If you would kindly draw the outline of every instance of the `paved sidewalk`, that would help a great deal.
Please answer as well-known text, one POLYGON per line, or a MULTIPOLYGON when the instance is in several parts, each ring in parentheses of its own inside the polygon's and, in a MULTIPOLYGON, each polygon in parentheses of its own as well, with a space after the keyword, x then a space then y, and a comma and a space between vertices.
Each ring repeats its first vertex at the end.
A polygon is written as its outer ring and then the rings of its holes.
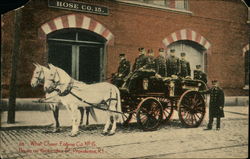
MULTIPOLYGON (((1 115, 1 127, 5 128, 12 127, 23 127, 38 126, 36 127, 46 126, 50 125, 54 123, 54 120, 52 111, 48 110, 49 111, 16 111, 16 123, 14 124, 8 124, 7 121, 7 111, 2 112, 1 115)), ((238 116, 238 118, 244 118, 248 117, 248 107, 244 106, 229 106, 224 108, 224 110, 226 114, 226 118, 230 118, 229 119, 233 117, 238 116)), ((59 121, 61 126, 71 126, 71 117, 70 113, 66 110, 62 108, 59 112, 59 121)), ((89 121, 90 119, 90 125, 93 124, 104 124, 106 120, 107 114, 103 111, 99 110, 95 110, 98 120, 97 122, 94 121, 90 115, 89 121)), ((174 115, 172 116, 172 120, 179 119, 177 111, 174 111, 174 115)), ((203 123, 206 123, 208 118, 208 113, 206 113, 205 119, 203 123)), ((83 124, 87 123, 86 122, 86 115, 84 112, 84 117, 83 124)), ((135 119, 133 119, 132 122, 135 122, 135 119)))
MULTIPOLYGON (((45 127, 39 127, 51 123, 53 120, 52 112, 48 111, 39 112, 37 111, 21 111, 16 113, 16 124, 6 124, 7 112, 3 112, 1 115, 3 129, 1 131, 1 145, 0 154, 1 158, 11 159, 50 158, 101 158, 248 158, 248 107, 225 107, 225 118, 222 119, 221 130, 219 131, 214 130, 206 131, 203 130, 207 123, 207 115, 201 126, 197 128, 186 128, 182 127, 176 112, 169 124, 161 125, 157 131, 153 131, 145 132, 139 129, 135 124, 131 124, 127 127, 118 125, 115 136, 101 136, 103 125, 92 125, 88 127, 81 127, 78 137, 70 137, 70 119, 66 110, 60 111, 60 121, 63 127, 60 133, 44 133, 45 127), (24 128, 24 126, 38 126, 38 127, 24 128), (17 125, 23 127, 18 129, 17 125)), ((97 112, 100 119, 105 117, 103 112, 97 112)))

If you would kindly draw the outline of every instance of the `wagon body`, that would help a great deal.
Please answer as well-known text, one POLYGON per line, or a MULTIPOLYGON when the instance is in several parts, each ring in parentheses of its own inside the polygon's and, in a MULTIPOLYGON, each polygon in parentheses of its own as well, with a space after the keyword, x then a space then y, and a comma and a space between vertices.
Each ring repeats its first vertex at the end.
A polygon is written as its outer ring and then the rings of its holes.
POLYGON ((205 98, 199 91, 208 89, 206 85, 203 81, 199 80, 186 79, 180 78, 173 78, 165 77, 163 78, 155 76, 151 76, 140 78, 137 82, 137 88, 133 91, 120 88, 122 106, 122 110, 126 115, 125 124, 128 124, 130 120, 134 117, 137 119, 137 123, 140 125, 143 130, 153 130, 157 129, 161 122, 168 122, 173 114, 174 110, 178 111, 179 118, 182 124, 187 127, 198 127, 201 123, 205 115, 205 98))

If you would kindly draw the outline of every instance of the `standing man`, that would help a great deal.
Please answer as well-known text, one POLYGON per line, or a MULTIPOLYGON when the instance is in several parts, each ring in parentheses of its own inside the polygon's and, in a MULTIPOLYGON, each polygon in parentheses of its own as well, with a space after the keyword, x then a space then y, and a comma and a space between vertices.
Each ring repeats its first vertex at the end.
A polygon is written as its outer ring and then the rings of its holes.
POLYGON ((204 82, 206 85, 207 81, 207 76, 201 69, 201 65, 196 65, 196 70, 194 70, 194 79, 200 80, 204 82))
POLYGON ((166 75, 166 70, 167 72, 166 67, 166 60, 164 56, 165 52, 164 53, 164 48, 160 48, 159 51, 159 56, 155 59, 156 67, 156 73, 163 77, 167 76, 166 75))
POLYGON ((219 87, 219 82, 217 80, 213 80, 212 83, 212 88, 206 91, 202 91, 201 93, 210 94, 209 111, 209 122, 206 129, 204 130, 211 130, 212 128, 213 122, 213 118, 217 118, 216 130, 219 130, 220 128, 220 118, 224 117, 224 110, 223 112, 224 104, 224 94, 223 90, 219 87))
POLYGON ((112 80, 112 83, 118 87, 121 87, 122 83, 123 85, 124 79, 130 72, 130 63, 126 58, 125 54, 123 53, 119 55, 120 59, 119 67, 118 68, 117 72, 114 76, 112 80))
POLYGON ((166 61, 167 71, 167 76, 170 77, 174 75, 177 76, 177 75, 179 71, 179 58, 177 57, 175 57, 175 49, 171 49, 170 51, 170 55, 167 59, 166 61))
POLYGON ((179 71, 178 75, 181 77, 186 78, 186 77, 190 77, 191 73, 190 67, 190 63, 185 59, 186 55, 186 53, 182 52, 181 54, 181 58, 179 62, 179 71))

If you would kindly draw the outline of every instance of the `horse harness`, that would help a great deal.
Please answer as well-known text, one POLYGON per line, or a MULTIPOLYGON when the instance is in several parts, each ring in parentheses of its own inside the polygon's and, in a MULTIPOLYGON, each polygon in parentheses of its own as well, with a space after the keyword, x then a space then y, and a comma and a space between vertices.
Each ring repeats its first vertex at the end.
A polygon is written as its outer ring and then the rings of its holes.
MULTIPOLYGON (((104 111, 108 111, 116 113, 123 114, 122 112, 111 110, 109 110, 109 108, 111 101, 116 100, 114 101, 118 101, 117 93, 116 96, 116 98, 111 98, 112 94, 111 90, 110 93, 110 98, 106 100, 104 100, 100 103, 97 104, 88 102, 80 97, 74 93, 72 91, 73 86, 74 82, 74 81, 71 77, 71 79, 66 89, 64 89, 66 90, 62 92, 61 93, 59 89, 55 89, 55 91, 57 91, 59 96, 65 96, 69 94, 70 94, 76 98, 80 101, 85 103, 97 109, 104 110, 104 111), (96 106, 101 104, 103 104, 108 107, 106 108, 107 109, 103 108, 96 106)), ((117 108, 117 102, 116 104, 116 110, 117 108)))

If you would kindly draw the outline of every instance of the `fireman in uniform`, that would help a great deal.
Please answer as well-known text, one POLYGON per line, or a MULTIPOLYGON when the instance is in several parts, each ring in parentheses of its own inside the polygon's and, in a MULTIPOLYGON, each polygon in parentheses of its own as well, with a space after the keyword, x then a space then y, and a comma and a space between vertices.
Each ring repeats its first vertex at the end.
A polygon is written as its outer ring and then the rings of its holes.
POLYGON ((139 51, 139 56, 135 59, 135 63, 134 63, 132 71, 134 72, 135 71, 141 69, 145 66, 147 62, 147 58, 145 54, 146 54, 146 52, 144 48, 140 48, 138 49, 139 51))
POLYGON ((213 121, 214 118, 217 118, 216 129, 217 130, 221 129, 220 128, 220 118, 223 118, 224 116, 224 109, 223 111, 224 105, 224 101, 225 99, 223 90, 218 86, 219 84, 217 80, 213 80, 212 82, 212 86, 209 90, 205 91, 201 91, 201 93, 208 94, 210 94, 209 109, 209 122, 206 129, 204 130, 210 130, 212 129, 213 121))
POLYGON ((120 59, 119 66, 117 72, 114 76, 112 80, 112 83, 118 87, 121 87, 122 83, 123 85, 124 79, 130 72, 130 63, 126 58, 125 54, 123 53, 119 55, 120 59))
POLYGON ((175 49, 171 49, 170 51, 170 55, 167 59, 166 62, 167 72, 167 76, 169 77, 173 77, 178 75, 179 71, 179 58, 175 56, 175 49))
POLYGON ((156 65, 154 56, 154 52, 153 49, 149 49, 148 52, 148 54, 145 67, 144 69, 146 69, 154 71, 156 70, 156 65))
POLYGON ((159 56, 155 59, 156 67, 156 73, 163 77, 167 76, 166 75, 166 60, 164 56, 164 52, 165 53, 163 48, 160 48, 159 51, 159 56))
POLYGON ((146 66, 148 62, 148 57, 144 54, 146 54, 146 52, 144 48, 139 48, 138 51, 139 51, 139 55, 135 60, 135 62, 133 66, 132 73, 130 73, 126 79, 124 84, 123 87, 124 88, 130 90, 128 91, 132 91, 136 89, 137 78, 141 76, 142 72, 142 71, 146 66))
POLYGON ((207 83, 207 76, 201 69, 201 65, 196 65, 196 70, 194 70, 194 79, 201 80, 205 83, 207 83))
POLYGON ((190 77, 191 73, 190 67, 190 63, 185 59, 186 54, 183 52, 181 54, 181 59, 179 61, 179 71, 178 75, 183 78, 185 78, 190 77))

